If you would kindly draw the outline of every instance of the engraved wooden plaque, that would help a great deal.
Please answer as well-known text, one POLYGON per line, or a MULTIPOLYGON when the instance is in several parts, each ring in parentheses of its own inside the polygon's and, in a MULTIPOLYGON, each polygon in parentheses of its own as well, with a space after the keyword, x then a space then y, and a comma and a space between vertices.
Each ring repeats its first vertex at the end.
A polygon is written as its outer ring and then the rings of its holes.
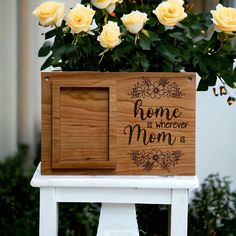
POLYGON ((42 174, 85 175, 195 175, 195 73, 173 73, 141 72, 128 73, 116 72, 42 72, 42 145, 41 168, 42 174))

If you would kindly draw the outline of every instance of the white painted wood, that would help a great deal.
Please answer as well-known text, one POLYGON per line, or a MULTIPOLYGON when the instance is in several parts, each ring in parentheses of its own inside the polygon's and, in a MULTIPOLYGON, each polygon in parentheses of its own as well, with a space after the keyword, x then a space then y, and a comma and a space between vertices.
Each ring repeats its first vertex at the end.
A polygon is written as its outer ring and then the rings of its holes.
POLYGON ((55 193, 55 188, 53 187, 43 187, 41 188, 40 189, 40 221, 39 236, 57 236, 58 230, 58 203, 56 202, 55 193))
POLYGON ((199 184, 196 176, 170 176, 166 177, 160 176, 64 176, 57 176, 55 175, 51 176, 41 175, 40 170, 40 164, 37 169, 31 182, 31 185, 35 187, 47 187, 51 186, 60 187, 111 187, 122 188, 120 187, 129 188, 140 188, 173 189, 184 188, 189 189, 193 189, 197 188, 199 184))
POLYGON ((127 188, 99 187, 101 188, 95 187, 81 187, 83 188, 75 187, 61 187, 56 189, 56 198, 57 202, 95 202, 118 203, 132 203, 155 204, 171 204, 171 189, 157 189, 135 188, 127 188))
POLYGON ((171 214, 171 236, 187 236, 187 230, 188 202, 189 197, 188 190, 186 189, 173 189, 172 191, 172 195, 171 214))
POLYGON ((97 236, 137 236, 139 235, 137 222, 136 218, 136 214, 135 205, 133 204, 113 204, 103 203, 100 215, 99 223, 98 227, 97 236))
POLYGON ((35 187, 40 187, 40 236, 56 236, 58 228, 58 202, 102 202, 102 207, 97 236, 138 236, 138 229, 134 206, 135 203, 153 204, 171 204, 171 236, 187 236, 187 222, 189 189, 198 188, 198 179, 194 176, 178 176, 170 177, 148 176, 42 176, 40 173, 40 164, 31 181, 31 185, 35 187))

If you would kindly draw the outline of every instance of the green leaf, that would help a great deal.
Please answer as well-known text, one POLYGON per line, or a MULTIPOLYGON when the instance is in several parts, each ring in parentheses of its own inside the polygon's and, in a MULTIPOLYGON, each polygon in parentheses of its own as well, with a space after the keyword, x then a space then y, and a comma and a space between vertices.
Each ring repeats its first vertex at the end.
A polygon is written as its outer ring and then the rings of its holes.
POLYGON ((41 67, 41 70, 43 70, 49 67, 53 64, 53 57, 51 56, 49 56, 41 67))
POLYGON ((150 50, 151 42, 151 41, 146 39, 140 38, 139 42, 140 46, 143 50, 150 50))
POLYGON ((217 77, 216 75, 209 75, 208 80, 207 78, 208 82, 208 86, 215 86, 216 85, 217 77))
POLYGON ((51 38, 55 36, 57 32, 57 31, 56 27, 55 29, 49 31, 45 33, 45 39, 47 39, 51 38))
POLYGON ((141 59, 140 57, 140 64, 142 65, 143 69, 143 71, 147 71, 149 66, 149 62, 145 56, 144 55, 141 59))
POLYGON ((205 60, 201 59, 203 60, 199 59, 201 60, 198 60, 199 64, 199 67, 202 72, 207 73, 208 70, 205 63, 205 60))
POLYGON ((224 42, 227 38, 227 34, 223 32, 222 32, 218 34, 218 40, 221 40, 219 41, 224 42))
POLYGON ((53 52, 53 56, 59 58, 64 54, 67 55, 76 50, 76 47, 72 45, 66 44, 68 45, 64 45, 60 47, 56 48, 54 48, 53 52))
POLYGON ((173 63, 169 61, 165 60, 164 62, 163 60, 162 69, 164 72, 172 72, 173 70, 173 63))
POLYGON ((51 49, 52 42, 50 41, 45 41, 43 45, 39 50, 38 55, 40 57, 44 57, 48 55, 51 49))
POLYGON ((230 52, 232 49, 231 45, 229 44, 221 44, 221 49, 227 52, 230 52))
POLYGON ((146 24, 152 27, 155 26, 158 21, 157 22, 157 18, 153 17, 151 17, 147 22, 146 24))
POLYGON ((123 58, 125 58, 125 60, 127 60, 127 56, 133 49, 134 48, 133 45, 129 44, 121 44, 120 47, 116 47, 115 49, 111 51, 111 57, 113 60, 114 61, 119 61, 123 58))
POLYGON ((179 50, 177 48, 170 44, 163 44, 165 45, 160 45, 160 46, 156 48, 159 53, 168 59, 172 61, 175 61, 176 57, 180 56, 181 54, 179 50))
POLYGON ((150 36, 147 30, 143 29, 140 31, 149 38, 150 38, 150 36))
POLYGON ((221 76, 227 85, 231 87, 235 87, 236 81, 236 67, 235 69, 229 72, 225 72, 221 74, 221 76))
POLYGON ((207 91, 208 89, 208 84, 206 79, 202 78, 201 79, 198 85, 197 90, 198 91, 207 91))
POLYGON ((152 42, 159 41, 160 41, 160 39, 157 33, 154 32, 149 30, 145 30, 149 36, 149 37, 152 42))
POLYGON ((143 33, 141 31, 140 36, 139 43, 140 47, 144 50, 150 50, 151 42, 152 42, 150 38, 143 33))
POLYGON ((182 42, 187 42, 186 38, 185 38, 181 32, 175 32, 168 35, 182 42))

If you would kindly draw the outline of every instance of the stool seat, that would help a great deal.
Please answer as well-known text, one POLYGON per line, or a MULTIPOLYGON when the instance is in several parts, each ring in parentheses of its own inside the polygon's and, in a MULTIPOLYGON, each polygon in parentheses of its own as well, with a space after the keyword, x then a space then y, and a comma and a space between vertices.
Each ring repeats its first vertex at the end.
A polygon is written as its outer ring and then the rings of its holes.
POLYGON ((31 186, 40 188, 40 236, 57 236, 58 230, 58 204, 61 202, 101 202, 102 206, 97 234, 97 236, 138 236, 138 228, 135 213, 135 203, 150 204, 171 204, 171 217, 170 236, 187 236, 187 221, 188 209, 189 191, 199 186, 198 179, 196 176, 170 176, 166 177, 160 176, 71 176, 41 175, 40 163, 31 181, 31 186))

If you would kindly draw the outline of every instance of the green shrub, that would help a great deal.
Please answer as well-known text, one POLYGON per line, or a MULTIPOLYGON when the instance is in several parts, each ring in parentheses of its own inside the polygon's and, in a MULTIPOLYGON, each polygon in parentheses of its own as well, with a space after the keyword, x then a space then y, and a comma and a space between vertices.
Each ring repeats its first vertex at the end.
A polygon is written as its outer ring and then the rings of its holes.
POLYGON ((168 214, 169 206, 167 205, 157 205, 139 204, 141 205, 136 205, 137 219, 139 227, 139 230, 140 236, 167 236, 168 234, 168 214))
POLYGON ((0 227, 0 236, 27 236, 38 235, 39 210, 38 201, 39 194, 38 193, 38 189, 32 188, 30 185, 30 178, 28 175, 24 175, 23 166, 24 161, 27 154, 27 147, 22 145, 19 148, 19 152, 13 157, 8 157, 4 162, 0 162, 0 227))
POLYGON ((195 192, 195 196, 190 205, 189 214, 189 236, 236 236, 236 193, 230 190, 230 182, 228 177, 220 178, 219 174, 210 174, 204 181, 201 185, 199 190, 195 192))
POLYGON ((100 204, 92 203, 60 203, 59 206, 59 236, 95 236, 97 231, 99 215, 100 211, 100 204))

